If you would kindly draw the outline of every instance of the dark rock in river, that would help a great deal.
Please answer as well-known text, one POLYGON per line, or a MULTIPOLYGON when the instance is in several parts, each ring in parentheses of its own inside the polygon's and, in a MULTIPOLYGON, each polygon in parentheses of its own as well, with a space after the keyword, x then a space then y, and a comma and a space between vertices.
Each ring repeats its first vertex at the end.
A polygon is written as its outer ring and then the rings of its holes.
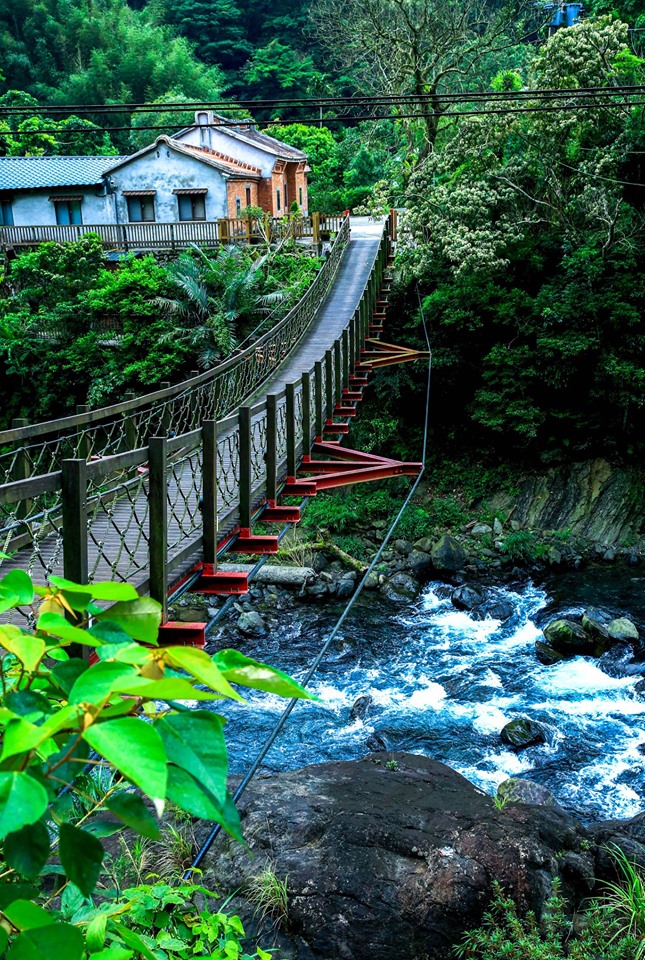
POLYGON ((460 610, 471 610, 483 603, 485 596, 483 591, 480 588, 463 585, 458 587, 453 591, 451 599, 454 606, 460 610))
POLYGON ((504 599, 497 599, 485 604, 484 609, 487 616, 501 621, 505 621, 511 618, 515 612, 515 608, 512 602, 504 599))
POLYGON ((389 750, 389 745, 387 739, 384 734, 375 731, 368 739, 366 743, 366 748, 372 752, 379 752, 389 750))
POLYGON ((604 643, 589 636, 580 624, 568 619, 557 619, 550 622, 544 629, 544 635, 547 643, 551 648, 567 657, 572 657, 578 655, 589 655, 598 656, 604 651, 604 643))
POLYGON ((541 641, 536 641, 535 646, 535 650, 537 658, 543 665, 551 665, 568 659, 567 655, 559 652, 549 645, 541 641))
POLYGON ((268 630, 264 621, 260 615, 254 611, 248 611, 241 614, 237 622, 237 626, 241 633, 249 637, 263 637, 268 634, 268 630))
POLYGON ((358 719, 363 720, 367 714, 373 702, 373 697, 370 695, 361 695, 354 703, 350 712, 350 720, 356 720, 358 719))
POLYGON ((383 597, 389 601, 398 605, 404 605, 417 597, 420 591, 420 586, 418 582, 408 575, 402 572, 397 572, 383 583, 380 588, 380 592, 383 597))
POLYGON ((641 699, 645 699, 645 678, 635 684, 634 691, 641 699))
POLYGON ((645 812, 629 820, 623 821, 604 821, 590 825, 589 831, 598 845, 596 869, 598 877, 616 879, 615 859, 611 852, 617 847, 621 848, 629 859, 638 864, 641 868, 645 870, 645 812))
POLYGON ((556 806, 556 800, 553 794, 545 787, 533 781, 516 778, 511 778, 499 784, 496 794, 500 800, 510 803, 519 803, 527 805, 556 806))
POLYGON ((500 733, 500 737, 503 743, 511 746, 516 749, 522 749, 534 744, 546 742, 546 736, 544 728, 541 724, 528 718, 523 717, 514 719, 505 725, 500 733))
POLYGON ((612 643, 607 627, 599 618, 595 611, 590 611, 587 613, 583 614, 581 624, 584 631, 593 643, 594 642, 602 650, 608 650, 612 643))
POLYGON ((607 628, 609 636, 614 640, 620 642, 634 642, 639 640, 639 634, 637 628, 629 619, 624 617, 612 621, 608 624, 607 628))
MULTIPOLYGON (((553 807, 510 806, 498 812, 492 799, 445 765, 421 756, 397 753, 387 755, 369 758, 363 761, 322 764, 254 780, 241 803, 242 828, 253 855, 240 845, 215 845, 205 863, 204 885, 226 893, 240 888, 268 864, 280 879, 288 876, 289 948, 281 947, 290 960, 441 960, 454 956, 452 949, 464 931, 479 924, 496 880, 513 893, 522 911, 533 908, 539 916, 556 877, 562 876, 564 897, 575 901, 589 894, 591 855, 575 854, 585 833, 568 814, 553 807), (569 854, 574 855, 564 874, 560 865, 569 854)), ((244 921, 256 908, 237 899, 234 906, 244 921)))
POLYGON ((463 568, 466 561, 466 556, 465 552, 459 543, 452 537, 448 536, 444 536, 432 547, 431 554, 432 563, 435 569, 440 571, 455 572, 463 568))

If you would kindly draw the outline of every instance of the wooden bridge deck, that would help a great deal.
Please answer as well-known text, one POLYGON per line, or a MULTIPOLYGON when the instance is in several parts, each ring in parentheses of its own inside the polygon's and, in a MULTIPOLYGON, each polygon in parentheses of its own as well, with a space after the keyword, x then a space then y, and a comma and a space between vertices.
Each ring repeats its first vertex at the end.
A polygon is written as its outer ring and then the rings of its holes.
MULTIPOLYGON (((377 255, 383 229, 382 223, 371 222, 366 218, 354 218, 351 225, 351 238, 331 291, 320 308, 310 329, 300 344, 250 402, 257 405, 270 394, 283 394, 287 384, 298 380, 304 371, 310 371, 348 326, 357 307, 377 255)), ((118 566, 118 576, 129 580, 143 592, 148 586, 148 546, 146 533, 148 522, 147 478, 133 479, 127 493, 105 504, 101 503, 99 490, 89 508, 91 537, 88 546, 88 565, 93 581, 113 580, 118 566)), ((175 468, 169 484, 168 559, 173 569, 171 579, 177 579, 199 559, 201 548, 201 528, 198 501, 201 494, 198 462, 199 450, 182 458, 175 468)), ((63 575, 61 536, 49 526, 39 543, 36 553, 32 544, 20 550, 2 564, 2 575, 15 568, 28 569, 36 582, 43 582, 47 574, 63 575)), ((253 502, 263 501, 264 479, 264 452, 259 444, 254 450, 253 475, 253 502)), ((233 519, 238 500, 233 490, 217 509, 221 532, 225 534, 234 524, 233 519)), ((232 477, 236 474, 235 445, 231 441, 221 463, 223 470, 232 477)), ((220 439, 232 437, 236 428, 228 417, 219 435, 220 439)), ((278 465, 278 476, 284 476, 286 461, 283 455, 278 465)), ((278 404, 278 414, 286 402, 283 395, 278 404)), ((252 417, 256 426, 262 413, 252 417)))

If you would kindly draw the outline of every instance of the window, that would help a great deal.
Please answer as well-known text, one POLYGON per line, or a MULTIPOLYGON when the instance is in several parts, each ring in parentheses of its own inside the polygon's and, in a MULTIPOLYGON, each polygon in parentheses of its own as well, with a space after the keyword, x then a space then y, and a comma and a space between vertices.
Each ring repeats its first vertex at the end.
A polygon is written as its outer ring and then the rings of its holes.
POLYGON ((129 222, 155 222, 155 204, 154 193, 150 194, 132 195, 126 195, 129 222))
POLYGON ((298 189, 299 193, 299 205, 301 209, 303 206, 303 189, 300 185, 298 189))
POLYGON ((248 186, 246 186, 245 191, 246 202, 246 206, 249 207, 252 205, 252 199, 251 188, 248 186))
POLYGON ((81 209, 82 197, 64 197, 49 197, 54 204, 57 225, 83 224, 81 209))
POLYGON ((178 204, 178 217, 180 221, 206 220, 205 198, 206 190, 205 191, 180 193, 177 190, 178 204))
POLYGON ((281 212, 281 192, 279 188, 277 188, 276 193, 276 206, 277 212, 281 212))
POLYGON ((0 226, 10 226, 14 225, 12 206, 11 200, 3 199, 0 202, 0 226))
POLYGON ((241 199, 240 197, 236 197, 235 205, 236 207, 236 216, 240 217, 241 211, 241 199))

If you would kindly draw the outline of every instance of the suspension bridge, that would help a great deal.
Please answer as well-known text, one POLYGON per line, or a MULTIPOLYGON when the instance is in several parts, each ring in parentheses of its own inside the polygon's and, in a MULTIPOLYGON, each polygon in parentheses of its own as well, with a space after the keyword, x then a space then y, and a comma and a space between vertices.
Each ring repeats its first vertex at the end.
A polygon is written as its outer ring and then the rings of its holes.
POLYGON ((81 583, 109 580, 126 580, 161 603, 163 610, 162 642, 204 643, 204 625, 167 622, 168 597, 183 584, 200 593, 231 596, 248 592, 248 574, 219 571, 218 560, 227 549, 237 554, 264 555, 278 552, 279 530, 298 521, 301 501, 331 487, 401 475, 417 476, 421 465, 361 453, 342 445, 372 372, 381 366, 414 360, 423 354, 381 340, 388 296, 394 216, 381 223, 344 217, 320 272, 301 300, 272 330, 219 366, 186 381, 97 410, 79 409, 75 415, 37 425, 15 420, 11 429, 0 432, 0 546, 5 558, 0 561, 0 575, 19 567, 41 583, 53 574, 81 583), (253 532, 259 522, 277 533, 253 532))

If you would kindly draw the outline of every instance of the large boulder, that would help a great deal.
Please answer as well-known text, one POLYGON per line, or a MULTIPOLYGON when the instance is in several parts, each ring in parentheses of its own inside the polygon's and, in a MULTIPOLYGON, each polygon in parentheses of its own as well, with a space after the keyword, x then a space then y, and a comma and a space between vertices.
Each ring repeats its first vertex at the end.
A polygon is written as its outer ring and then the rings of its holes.
POLYGON ((501 741, 517 750, 522 749, 535 744, 546 742, 546 733, 544 727, 538 722, 525 717, 514 719, 505 725, 500 733, 501 741))
POLYGON ((567 657, 572 657, 578 655, 600 655, 604 648, 584 631, 582 625, 565 618, 552 620, 544 629, 544 635, 547 645, 557 652, 567 657))
POLYGON ((502 803, 509 803, 544 806, 556 806, 556 800, 552 792, 545 787, 533 781, 517 778, 510 778, 498 785, 497 796, 502 803))
POLYGON ((240 632, 246 636, 251 637, 265 637, 269 632, 265 623, 261 616, 255 611, 242 612, 237 622, 237 626, 240 632))
POLYGON ((383 597, 392 603, 399 605, 404 605, 417 597, 421 589, 417 580, 402 572, 398 572, 384 581, 380 588, 380 592, 383 597))
MULTIPOLYGON (((563 879, 563 894, 574 902, 590 893, 592 857, 584 851, 585 830, 558 807, 511 806, 499 811, 491 798, 444 764, 422 756, 399 753, 381 753, 359 761, 322 764, 254 780, 241 802, 242 828, 252 853, 238 844, 215 844, 204 864, 202 883, 225 894, 244 888, 245 882, 269 864, 278 878, 288 878, 288 946, 282 936, 280 956, 301 960, 448 960, 464 931, 480 923, 496 880, 513 893, 523 911, 530 908, 540 914, 556 877, 563 879), (573 859, 565 872, 560 867, 569 853, 573 859)), ((238 898, 230 907, 251 921, 255 907, 238 898)))
POLYGON ((466 561, 466 555, 464 550, 457 540, 447 535, 443 537, 432 547, 431 554, 432 564, 437 571, 456 572, 462 569, 466 561))
POLYGON ((451 597, 452 603, 458 610, 472 610, 484 602, 485 595, 481 588, 467 585, 461 585, 454 590, 451 597))
POLYGON ((632 643, 639 640, 639 634, 637 629, 633 622, 626 618, 622 617, 611 621, 607 627, 608 635, 616 642, 623 642, 632 643))

